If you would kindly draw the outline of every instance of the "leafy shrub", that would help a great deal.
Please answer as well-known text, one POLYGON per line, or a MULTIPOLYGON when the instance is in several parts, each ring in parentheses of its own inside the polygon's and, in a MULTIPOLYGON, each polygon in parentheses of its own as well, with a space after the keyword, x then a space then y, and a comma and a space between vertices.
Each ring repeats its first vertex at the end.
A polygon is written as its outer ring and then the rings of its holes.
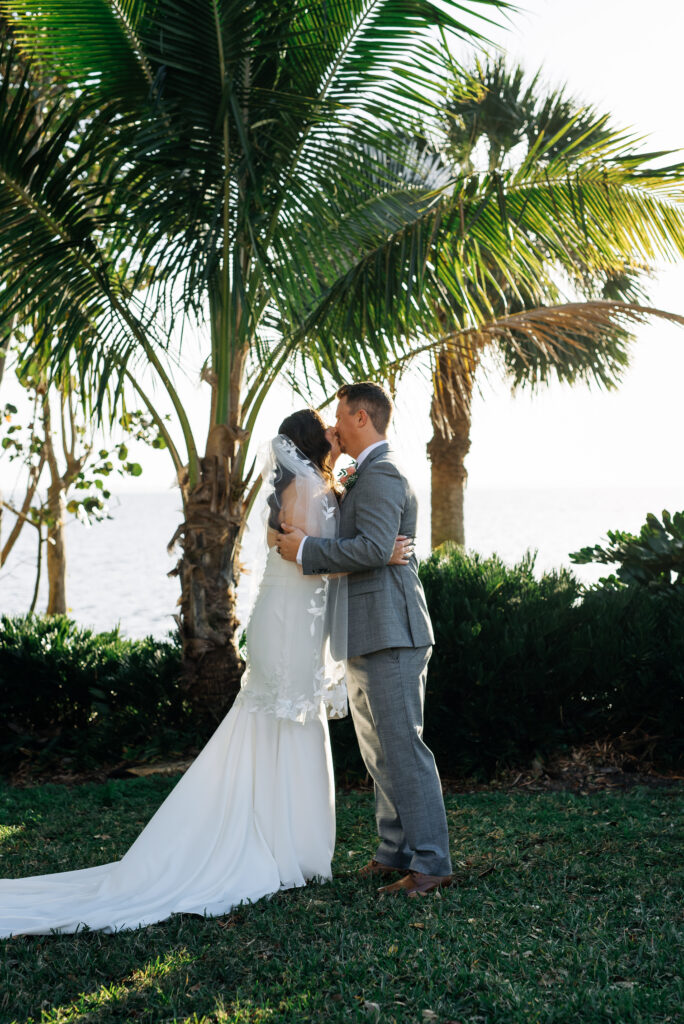
POLYGON ((434 749, 440 768, 446 774, 490 774, 500 763, 529 761, 535 754, 580 737, 581 729, 569 713, 574 682, 566 671, 572 640, 568 624, 579 596, 579 582, 567 570, 546 574, 538 581, 533 574, 534 557, 528 555, 518 564, 508 568, 498 557, 483 558, 454 548, 440 549, 421 565, 421 576, 432 618, 436 641, 430 665, 426 709, 426 739, 434 749))
POLYGON ((665 509, 662 513, 662 523, 654 514, 648 514, 646 522, 641 528, 638 536, 621 531, 608 531, 609 546, 605 548, 600 545, 585 547, 569 556, 575 564, 595 563, 604 564, 618 564, 617 574, 601 580, 599 586, 609 586, 615 588, 620 586, 643 585, 653 588, 667 588, 684 585, 684 513, 671 514, 665 509))
POLYGON ((426 737, 444 774, 488 774, 504 764, 522 764, 564 745, 640 730, 650 744, 650 753, 663 763, 674 764, 682 758, 684 726, 684 588, 673 588, 667 593, 649 590, 601 588, 586 593, 572 573, 562 570, 534 578, 532 557, 508 568, 497 557, 485 558, 453 548, 435 552, 420 568, 437 638, 430 666, 426 712, 426 737))
MULTIPOLYGON (((571 572, 563 570, 535 578, 530 555, 514 566, 445 546, 424 562, 420 570, 437 638, 429 669, 425 734, 444 776, 477 775, 485 778, 504 765, 522 765, 565 745, 635 733, 643 738, 644 750, 656 763, 675 766, 684 756, 684 587, 604 586, 585 591, 571 572)), ((0 771, 14 770, 23 758, 44 766, 69 759, 73 768, 191 751, 205 740, 180 684, 180 651, 175 641, 125 641, 116 630, 100 635, 79 628, 66 618, 35 618, 0 618, 0 771)), ((334 758, 339 777, 351 780, 364 772, 350 718, 331 724, 334 758)))
POLYGON ((91 764, 116 762, 126 755, 140 757, 160 754, 188 746, 195 739, 192 714, 180 685, 180 649, 175 641, 160 642, 150 637, 135 642, 121 637, 118 630, 100 634, 80 628, 66 617, 1 617, 0 626, 0 770, 14 769, 21 758, 47 764, 59 758, 81 768, 91 764))
POLYGON ((643 736, 643 749, 659 763, 671 766, 680 764, 684 755, 684 586, 655 590, 639 586, 615 590, 610 587, 588 590, 574 614, 573 661, 567 666, 577 674, 576 709, 580 712, 585 734, 590 738, 606 736, 614 738, 630 732, 643 736))

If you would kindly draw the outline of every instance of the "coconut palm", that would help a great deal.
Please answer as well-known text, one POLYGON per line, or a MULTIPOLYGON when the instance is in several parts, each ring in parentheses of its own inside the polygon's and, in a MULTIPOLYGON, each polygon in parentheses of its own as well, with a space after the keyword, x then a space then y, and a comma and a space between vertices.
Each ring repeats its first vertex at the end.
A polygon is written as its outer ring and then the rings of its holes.
MULTIPOLYGON (((466 478, 465 459, 470 448, 471 402, 485 353, 510 382, 513 389, 541 386, 553 379, 594 384, 609 389, 617 386, 628 363, 632 336, 623 323, 612 322, 602 332, 576 333, 566 345, 551 337, 548 350, 508 329, 481 336, 471 335, 474 344, 454 350, 445 348, 434 355, 431 418, 434 434, 427 447, 431 465, 432 543, 434 547, 447 540, 465 544, 464 497, 466 478)), ((540 71, 528 79, 520 66, 509 68, 503 58, 477 60, 472 71, 454 83, 454 90, 446 108, 447 160, 455 171, 474 173, 480 164, 492 175, 505 176, 516 165, 534 164, 540 172, 560 157, 567 163, 569 182, 582 165, 596 166, 597 158, 611 164, 615 136, 606 119, 567 95, 564 89, 545 91, 540 71)), ((626 209, 612 206, 607 193, 602 216, 605 231, 612 231, 617 220, 625 247, 621 257, 619 251, 608 258, 590 248, 579 252, 570 239, 565 252, 560 246, 550 250, 534 287, 515 288, 497 280, 491 282, 491 303, 499 317, 563 301, 562 277, 571 292, 590 300, 603 299, 641 303, 647 299, 643 284, 648 268, 638 265, 644 251, 621 229, 626 209)), ((637 198, 643 186, 642 157, 631 157, 628 149, 617 157, 628 173, 625 182, 637 198), (630 159, 634 163, 631 183, 629 171, 630 159)), ((553 197, 551 193, 548 216, 553 217, 553 197)))
MULTIPOLYGON (((453 66, 448 50, 433 41, 435 24, 443 35, 472 32, 461 20, 468 8, 494 10, 503 4, 376 0, 251 1, 243 0, 41 0, 37 3, 0 1, 24 52, 61 72, 72 92, 69 107, 39 105, 28 88, 11 88, 16 51, 9 45, 0 57, 0 257, 23 273, 5 278, 0 296, 0 338, 8 333, 14 317, 47 310, 54 327, 53 363, 90 367, 104 396, 111 384, 132 388, 156 419, 178 475, 186 514, 175 538, 180 542, 181 624, 185 664, 195 699, 220 715, 237 686, 242 667, 235 645, 235 597, 242 532, 258 486, 250 443, 254 424, 276 378, 299 360, 326 385, 352 377, 380 376, 447 333, 449 351, 459 352, 495 315, 489 284, 532 293, 550 253, 571 245, 581 254, 596 250, 607 261, 625 249, 624 234, 637 233, 644 252, 657 243, 684 252, 684 218, 672 194, 681 181, 680 169, 643 175, 645 200, 615 235, 605 235, 601 218, 606 191, 621 210, 629 206, 628 166, 588 164, 570 184, 563 149, 540 172, 531 161, 511 174, 469 173, 434 180, 435 161, 412 142, 418 131, 437 139, 443 91, 453 66), (203 376, 210 390, 207 440, 197 441, 173 381, 172 329, 194 318, 206 319, 208 338, 203 376), (136 369, 144 362, 174 406, 175 424, 168 428, 136 369), (559 212, 548 218, 552 198, 559 212)), ((574 328, 642 316, 639 308, 615 303, 563 314, 568 345, 574 328)), ((542 344, 550 359, 549 325, 559 313, 549 308, 508 330, 532 346, 542 344)))
MULTIPOLYGON (((55 364, 71 360, 85 324, 96 321, 97 344, 90 353, 105 393, 109 379, 125 377, 154 413, 154 402, 143 390, 133 364, 138 357, 150 364, 174 405, 180 437, 174 441, 158 416, 182 489, 186 517, 180 529, 181 624, 186 668, 209 705, 235 690, 241 669, 235 646, 235 585, 241 532, 255 490, 248 445, 253 424, 274 380, 297 347, 321 345, 321 363, 330 359, 330 331, 313 334, 316 321, 332 320, 345 299, 331 297, 329 286, 340 266, 368 253, 400 223, 415 231, 430 215, 428 202, 414 191, 386 198, 382 182, 375 187, 376 208, 358 225, 356 206, 332 210, 325 200, 332 184, 349 196, 364 174, 353 155, 361 141, 393 144, 387 121, 410 123, 430 110, 421 90, 440 80, 428 67, 440 63, 430 30, 471 34, 461 5, 419 1, 410 5, 356 0, 258 4, 239 0, 134 2, 49 0, 40 4, 3 3, 1 8, 21 46, 5 46, 0 101, 2 252, 23 273, 3 279, 3 337, 18 316, 25 323, 36 309, 48 309, 59 338, 53 352, 55 364), (210 338, 203 375, 211 389, 208 438, 200 451, 169 371, 168 336, 177 317, 208 315, 210 338), (37 97, 24 55, 57 72, 77 95, 66 109, 37 97)), ((396 261, 397 292, 418 245, 396 261)), ((472 0, 470 7, 485 14, 507 5, 499 0, 472 0)), ((377 309, 377 331, 387 312, 377 309)), ((87 357, 79 343, 78 363, 87 357)))

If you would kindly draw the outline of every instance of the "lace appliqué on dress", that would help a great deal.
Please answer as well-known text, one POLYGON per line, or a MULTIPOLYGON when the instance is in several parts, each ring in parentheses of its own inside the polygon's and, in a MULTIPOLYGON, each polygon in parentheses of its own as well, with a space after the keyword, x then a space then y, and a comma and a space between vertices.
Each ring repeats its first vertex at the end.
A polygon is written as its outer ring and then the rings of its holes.
POLYGON ((246 656, 247 666, 237 700, 248 709, 303 723, 318 716, 323 705, 328 718, 341 718, 347 715, 347 699, 344 661, 333 658, 330 648, 330 602, 334 599, 336 582, 327 577, 303 576, 296 566, 281 561, 277 553, 269 556, 246 634, 246 656))
POLYGON ((325 708, 327 717, 331 719, 345 718, 348 713, 347 691, 343 680, 336 680, 324 677, 324 669, 320 668, 322 679, 317 680, 318 685, 311 695, 301 694, 293 699, 277 695, 277 691, 271 694, 253 690, 246 684, 235 699, 249 710, 273 715, 278 718, 284 718, 300 723, 304 723, 318 716, 322 704, 325 708))

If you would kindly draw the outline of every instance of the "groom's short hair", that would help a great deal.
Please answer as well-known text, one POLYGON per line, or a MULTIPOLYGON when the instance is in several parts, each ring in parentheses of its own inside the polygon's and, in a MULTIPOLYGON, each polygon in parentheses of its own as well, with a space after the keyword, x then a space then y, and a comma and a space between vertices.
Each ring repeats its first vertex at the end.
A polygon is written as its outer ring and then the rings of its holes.
POLYGON ((338 399, 345 399, 350 409, 355 412, 363 408, 367 413, 376 431, 381 434, 385 434, 391 418, 393 409, 393 402, 387 391, 377 384, 372 382, 360 382, 341 386, 337 393, 338 399))

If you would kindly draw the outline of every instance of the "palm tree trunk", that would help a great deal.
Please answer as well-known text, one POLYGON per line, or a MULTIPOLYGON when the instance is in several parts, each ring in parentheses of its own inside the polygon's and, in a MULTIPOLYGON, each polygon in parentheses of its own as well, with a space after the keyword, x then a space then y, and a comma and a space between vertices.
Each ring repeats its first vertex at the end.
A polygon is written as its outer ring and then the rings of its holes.
POLYGON ((431 420, 433 427, 433 436, 427 446, 428 455, 431 462, 431 544, 433 548, 449 540, 465 546, 464 502, 467 473, 465 462, 471 443, 470 439, 471 417, 470 407, 476 364, 455 366, 447 353, 443 351, 438 357, 435 370, 434 391, 431 407, 431 420))
POLYGON ((426 447, 431 463, 431 544, 433 548, 449 540, 465 546, 464 505, 465 487, 467 476, 464 461, 470 447, 470 416, 463 416, 459 431, 447 437, 431 415, 434 431, 433 437, 426 447))
POLYGON ((233 486, 229 470, 229 459, 219 455, 208 455, 199 462, 200 480, 192 490, 184 486, 186 516, 171 542, 170 548, 179 540, 182 553, 177 565, 170 575, 179 575, 181 586, 180 613, 177 617, 183 650, 183 669, 190 698, 200 715, 208 725, 214 725, 225 715, 239 691, 244 665, 237 648, 236 592, 239 575, 239 553, 243 530, 241 491, 233 486))

